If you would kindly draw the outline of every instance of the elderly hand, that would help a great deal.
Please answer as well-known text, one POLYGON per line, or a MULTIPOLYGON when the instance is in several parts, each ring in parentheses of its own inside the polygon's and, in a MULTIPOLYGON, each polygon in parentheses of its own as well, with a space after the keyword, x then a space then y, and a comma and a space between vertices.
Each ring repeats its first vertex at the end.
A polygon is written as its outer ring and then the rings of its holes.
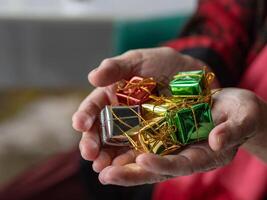
POLYGON ((116 147, 102 148, 100 144, 98 128, 99 124, 97 117, 100 111, 104 106, 113 102, 115 98, 114 87, 114 83, 122 79, 127 79, 135 75, 144 76, 151 76, 158 78, 164 76, 171 77, 178 71, 195 69, 194 66, 203 66, 203 63, 190 57, 179 54, 173 50, 168 48, 151 49, 131 51, 120 56, 103 61, 97 70, 92 71, 89 75, 89 81, 96 86, 101 86, 93 91, 82 103, 73 117, 73 127, 77 130, 83 132, 83 135, 80 144, 81 153, 84 159, 93 161, 93 168, 96 172, 100 172, 99 177, 100 181, 104 184, 113 184, 126 186, 157 182, 172 177, 191 174, 197 172, 209 170, 226 164, 232 159, 239 145, 243 143, 248 138, 256 134, 261 127, 259 117, 260 110, 258 98, 250 92, 244 90, 232 89, 226 89, 215 95, 215 103, 212 111, 215 124, 217 125, 210 134, 208 143, 192 145, 176 155, 160 156, 149 154, 145 154, 137 155, 134 151, 127 148, 120 148, 116 147))
MULTIPOLYGON (((159 156, 152 154, 142 154, 137 156, 135 162, 122 165, 112 165, 107 167, 100 172, 99 178, 102 183, 107 184, 112 184, 128 186, 149 183, 153 183, 165 180, 172 177, 188 175, 197 172, 202 172, 214 169, 225 165, 232 160, 239 146, 245 142, 246 140, 259 134, 264 130, 263 120, 260 119, 261 115, 260 100, 251 92, 239 89, 225 89, 215 95, 214 96, 214 104, 212 110, 214 121, 216 126, 210 133, 208 142, 196 144, 190 146, 176 155, 159 156)), ((265 148, 265 155, 267 151, 265 148)))
POLYGON ((96 172, 99 172, 106 167, 112 164, 124 164, 134 160, 134 156, 133 151, 128 151, 130 148, 121 148, 115 147, 105 148, 101 148, 98 129, 99 129, 99 123, 97 118, 101 110, 105 105, 114 103, 116 101, 115 92, 115 83, 123 79, 128 79, 134 76, 153 77, 157 79, 157 80, 166 77, 171 77, 179 71, 199 69, 205 64, 198 60, 178 53, 174 50, 166 47, 160 48, 134 50, 113 58, 105 59, 98 68, 89 73, 88 78, 90 82, 97 87, 80 105, 77 112, 73 116, 73 127, 78 131, 83 132, 82 138, 80 144, 81 153, 84 159, 94 161, 93 168, 96 172), (116 160, 117 155, 122 155, 116 160))

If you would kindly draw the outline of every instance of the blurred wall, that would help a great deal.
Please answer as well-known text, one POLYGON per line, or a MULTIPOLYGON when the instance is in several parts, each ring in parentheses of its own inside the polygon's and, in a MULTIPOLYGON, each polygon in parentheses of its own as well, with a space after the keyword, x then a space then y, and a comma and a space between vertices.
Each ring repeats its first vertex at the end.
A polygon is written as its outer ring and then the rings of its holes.
POLYGON ((0 88, 7 87, 28 87, 33 86, 37 87, 62 86, 79 86, 87 84, 86 76, 89 70, 95 67, 102 59, 111 55, 111 37, 112 27, 111 23, 105 22, 99 23, 73 22, 64 22, 30 21, 0 20, 0 88))

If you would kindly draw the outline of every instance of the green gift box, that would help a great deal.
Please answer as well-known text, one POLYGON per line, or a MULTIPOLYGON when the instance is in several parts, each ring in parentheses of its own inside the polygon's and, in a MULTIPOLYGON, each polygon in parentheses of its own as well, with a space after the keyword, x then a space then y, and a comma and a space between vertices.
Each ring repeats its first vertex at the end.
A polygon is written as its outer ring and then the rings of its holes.
POLYGON ((170 125, 174 125, 177 127, 176 134, 176 139, 183 144, 187 144, 202 140, 207 139, 210 132, 213 129, 214 125, 212 118, 211 111, 210 107, 208 103, 201 103, 192 106, 189 108, 184 108, 174 112, 168 113, 166 115, 167 120, 170 125))
POLYGON ((170 87, 170 89, 173 95, 187 96, 190 95, 198 95, 202 94, 204 89, 205 71, 203 70, 200 70, 196 71, 192 71, 180 72, 176 75, 174 76, 174 80, 171 81, 169 85, 170 87))

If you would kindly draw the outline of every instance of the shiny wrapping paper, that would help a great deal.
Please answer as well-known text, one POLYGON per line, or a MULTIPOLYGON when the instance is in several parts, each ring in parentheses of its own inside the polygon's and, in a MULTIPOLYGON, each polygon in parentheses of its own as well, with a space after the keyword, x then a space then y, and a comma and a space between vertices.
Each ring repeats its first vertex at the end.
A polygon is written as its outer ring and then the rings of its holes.
POLYGON ((153 92, 158 84, 151 78, 134 77, 129 81, 125 81, 122 85, 118 85, 116 96, 117 96, 120 106, 106 106, 101 112, 101 116, 102 140, 104 144, 116 146, 129 146, 140 152, 148 152, 163 155, 170 154, 184 146, 203 140, 207 139, 210 132, 214 126, 211 114, 212 94, 210 89, 210 85, 214 77, 214 73, 205 73, 205 70, 199 70, 199 71, 179 72, 169 84, 173 96, 155 96, 153 92))
POLYGON ((174 76, 174 80, 172 80, 169 84, 170 89, 173 95, 187 96, 190 95, 201 95, 204 89, 205 70, 200 70, 198 71, 194 71, 182 72, 176 73, 178 74, 174 76))
POLYGON ((183 144, 187 144, 203 140, 208 138, 209 133, 212 129, 214 126, 212 118, 211 111, 209 104, 205 103, 201 103, 199 104, 193 105, 188 108, 184 108, 182 109, 167 115, 167 120, 170 124, 171 125, 175 125, 177 128, 176 135, 176 139, 183 144))
POLYGON ((154 78, 144 78, 135 76, 129 81, 124 82, 119 84, 117 90, 116 95, 120 104, 125 105, 139 105, 143 103, 148 100, 153 91, 156 87, 156 82, 152 79, 154 78))
MULTIPOLYGON (((146 103, 141 105, 142 109, 142 112, 144 115, 154 114, 155 118, 157 116, 164 116, 170 105, 167 103, 159 105, 153 104, 153 102, 149 102, 151 103, 146 103)), ((150 117, 145 117, 148 118, 150 117)), ((152 116, 154 115, 150 115, 152 116)))
POLYGON ((181 104, 184 100, 183 98, 175 97, 158 97, 152 96, 153 101, 150 101, 145 103, 141 105, 142 110, 142 114, 146 115, 148 113, 153 113, 155 117, 160 116, 164 116, 167 111, 167 110, 172 109, 178 106, 179 108, 179 104, 181 104))
POLYGON ((114 146, 128 146, 129 144, 128 139, 125 134, 132 136, 138 133, 138 131, 140 128, 140 107, 138 106, 105 106, 103 110, 102 110, 100 114, 100 118, 102 133, 101 137, 102 139, 103 144, 106 144, 114 146))

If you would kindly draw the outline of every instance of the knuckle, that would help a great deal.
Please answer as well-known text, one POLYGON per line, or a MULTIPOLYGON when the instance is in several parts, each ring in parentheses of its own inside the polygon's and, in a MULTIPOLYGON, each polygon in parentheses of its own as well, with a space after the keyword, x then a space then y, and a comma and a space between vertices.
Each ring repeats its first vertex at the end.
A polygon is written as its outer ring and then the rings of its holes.
POLYGON ((136 49, 138 50, 130 50, 125 53, 127 55, 130 57, 134 58, 136 60, 142 60, 143 56, 143 53, 147 50, 136 49))
POLYGON ((113 65, 115 62, 115 60, 111 58, 108 58, 104 59, 101 63, 101 67, 103 65, 104 66, 113 65))
POLYGON ((94 102, 89 102, 87 106, 84 108, 84 112, 86 113, 88 119, 89 118, 95 118, 95 117, 101 110, 100 106, 96 103, 94 102))
POLYGON ((88 160, 89 160, 89 156, 88 153, 84 147, 82 139, 79 144, 80 153, 83 159, 88 160))
POLYGON ((134 54, 138 51, 136 50, 129 50, 124 53, 129 55, 130 54, 134 54))
POLYGON ((162 47, 162 50, 166 51, 167 53, 172 54, 179 55, 179 53, 174 49, 170 47, 162 47))

